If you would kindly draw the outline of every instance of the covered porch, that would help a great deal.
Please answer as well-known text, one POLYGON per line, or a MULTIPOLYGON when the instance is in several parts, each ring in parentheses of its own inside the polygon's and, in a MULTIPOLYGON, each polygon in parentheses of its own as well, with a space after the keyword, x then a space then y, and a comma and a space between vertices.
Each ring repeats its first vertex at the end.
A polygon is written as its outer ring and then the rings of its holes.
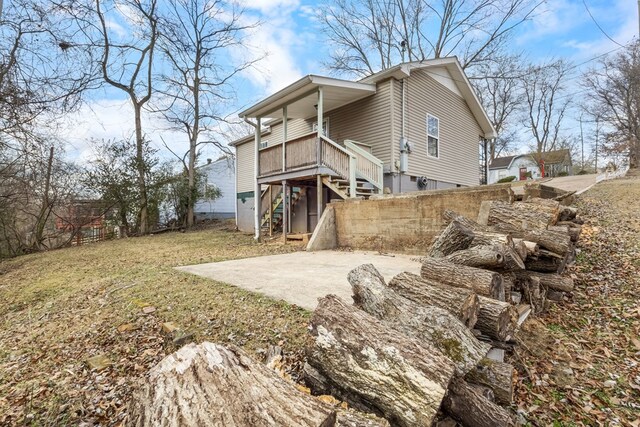
POLYGON ((381 193, 383 189, 383 163, 373 155, 363 142, 346 140, 339 144, 328 137, 324 113, 331 111, 375 93, 375 85, 309 75, 239 114, 256 129, 254 141, 254 166, 255 194, 260 194, 255 199, 255 238, 259 239, 262 232, 273 234, 274 228, 281 227, 285 241, 292 228, 292 213, 301 199, 306 198, 305 215, 312 218, 307 218, 308 231, 312 232, 323 211, 323 207, 329 198, 340 198, 367 197, 372 194, 381 193), (261 136, 262 127, 266 118, 283 121, 281 141, 269 141, 269 146, 263 146, 261 136), (312 131, 305 135, 289 138, 289 121, 294 119, 315 119, 312 131), (311 205, 316 210, 312 213, 308 212, 311 205), (314 197, 313 203, 309 203, 310 197, 314 197))

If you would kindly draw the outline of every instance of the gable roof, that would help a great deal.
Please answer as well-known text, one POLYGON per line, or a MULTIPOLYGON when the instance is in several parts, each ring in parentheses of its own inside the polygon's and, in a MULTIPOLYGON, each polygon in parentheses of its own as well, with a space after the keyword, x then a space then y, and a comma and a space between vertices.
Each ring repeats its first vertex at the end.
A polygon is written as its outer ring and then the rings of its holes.
POLYGON ((489 169, 504 169, 509 168, 510 165, 513 159, 519 156, 504 156, 506 157, 501 157, 495 158, 490 162, 489 169))
POLYGON ((569 160, 571 158, 569 149, 558 149, 560 150, 555 150, 541 153, 539 157, 537 153, 532 153, 531 156, 539 163, 538 159, 542 158, 546 164, 551 164, 562 163, 568 156, 569 160))
POLYGON ((410 76, 413 70, 445 68, 450 76, 438 76, 453 80, 459 93, 466 102, 484 134, 485 138, 495 138, 497 133, 480 102, 462 68, 456 56, 414 62, 407 62, 373 74, 358 81, 353 81, 314 75, 306 76, 239 113, 241 118, 254 118, 261 117, 278 118, 282 117, 282 108, 288 104, 287 113, 289 118, 305 118, 310 117, 314 114, 317 103, 311 95, 322 86, 324 91, 325 111, 330 111, 341 106, 357 101, 376 92, 376 86, 378 82, 390 78, 402 79, 410 76))

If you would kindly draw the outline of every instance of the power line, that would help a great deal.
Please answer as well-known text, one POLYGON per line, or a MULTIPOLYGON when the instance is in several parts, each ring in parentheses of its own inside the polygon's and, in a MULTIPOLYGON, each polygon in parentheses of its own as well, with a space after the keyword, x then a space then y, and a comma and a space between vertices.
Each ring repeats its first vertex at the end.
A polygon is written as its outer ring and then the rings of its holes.
POLYGON ((611 41, 621 47, 623 47, 623 46, 607 34, 602 27, 601 27, 592 14, 586 2, 586 0, 582 0, 584 6, 589 15, 594 23, 602 33, 603 34, 611 41))

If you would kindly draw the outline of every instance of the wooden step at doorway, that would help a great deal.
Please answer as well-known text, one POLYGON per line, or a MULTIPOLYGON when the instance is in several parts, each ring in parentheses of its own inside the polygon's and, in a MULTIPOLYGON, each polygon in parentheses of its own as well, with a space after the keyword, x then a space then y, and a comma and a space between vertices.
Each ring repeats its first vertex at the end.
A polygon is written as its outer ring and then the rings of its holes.
POLYGON ((312 233, 296 233, 294 234, 287 234, 287 240, 297 241, 301 241, 302 243, 307 244, 312 235, 312 233))

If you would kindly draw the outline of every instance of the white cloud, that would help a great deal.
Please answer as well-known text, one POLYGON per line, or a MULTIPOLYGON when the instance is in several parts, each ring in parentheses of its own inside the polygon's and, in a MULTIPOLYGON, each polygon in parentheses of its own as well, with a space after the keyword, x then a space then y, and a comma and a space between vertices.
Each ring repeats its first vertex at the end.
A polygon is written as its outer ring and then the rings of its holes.
POLYGON ((297 8, 299 4, 299 0, 240 0, 239 3, 240 4, 247 9, 252 10, 256 10, 260 11, 263 15, 274 15, 282 13, 283 9, 289 9, 297 8))
POLYGON ((584 6, 580 3, 576 1, 564 0, 552 0, 554 1, 544 3, 536 13, 534 17, 524 28, 525 28, 518 40, 519 44, 527 44, 545 37, 556 35, 569 33, 584 22, 584 6))

